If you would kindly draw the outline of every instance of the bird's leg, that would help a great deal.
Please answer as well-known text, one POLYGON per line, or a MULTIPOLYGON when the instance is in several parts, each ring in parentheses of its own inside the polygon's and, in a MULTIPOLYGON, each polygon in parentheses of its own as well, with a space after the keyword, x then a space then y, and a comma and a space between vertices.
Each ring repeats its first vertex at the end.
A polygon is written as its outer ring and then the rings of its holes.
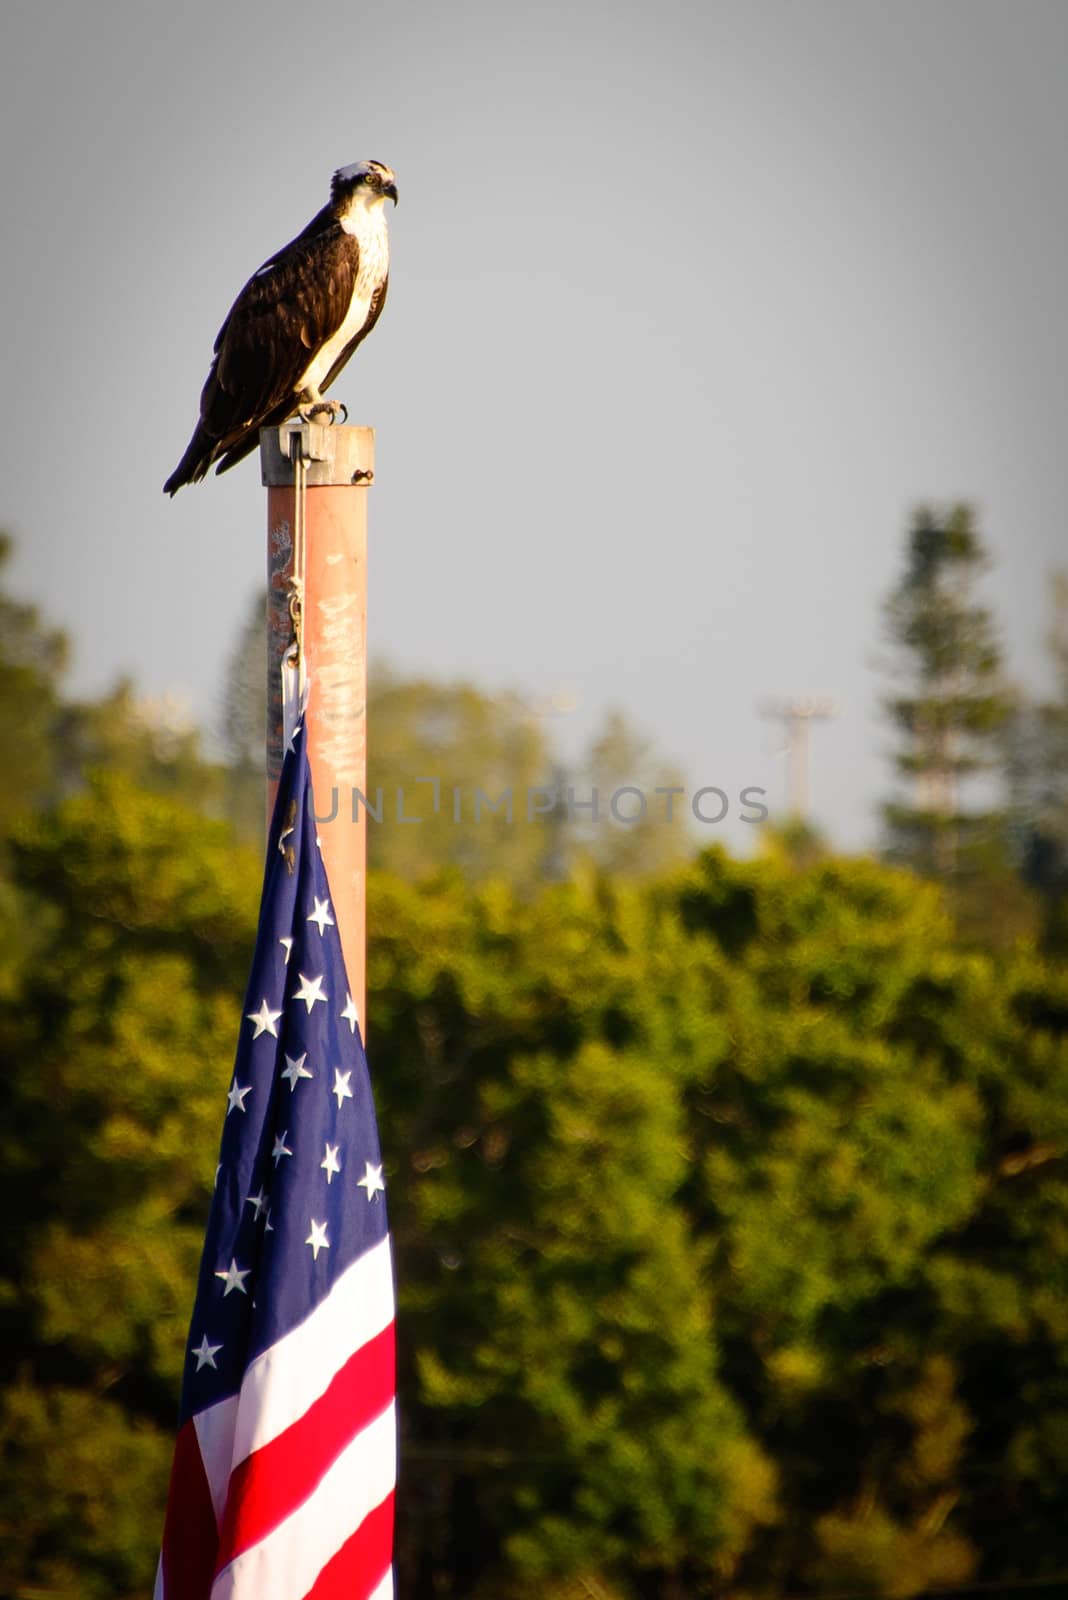
POLYGON ((298 414, 304 422, 313 422, 325 415, 331 424, 335 423, 340 415, 341 421, 347 423, 348 415, 347 407, 340 401, 323 399, 317 388, 309 388, 304 391, 304 397, 298 407, 298 414))

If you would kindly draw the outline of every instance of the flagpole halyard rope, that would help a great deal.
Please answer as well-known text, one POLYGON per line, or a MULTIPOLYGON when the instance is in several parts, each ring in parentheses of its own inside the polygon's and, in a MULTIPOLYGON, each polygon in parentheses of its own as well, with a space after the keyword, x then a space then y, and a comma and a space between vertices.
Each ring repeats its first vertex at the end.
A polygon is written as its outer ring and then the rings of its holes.
POLYGON ((306 517, 307 461, 300 432, 296 431, 290 435, 291 448, 296 445, 293 461, 294 473, 294 505, 293 564, 289 584, 289 612, 293 628, 293 637, 288 656, 299 673, 302 685, 304 677, 303 611, 306 577, 306 517))
POLYGON ((280 665, 283 741, 286 748, 290 748, 306 702, 307 682, 305 647, 305 620, 307 552, 307 495, 308 463, 315 458, 308 423, 298 427, 279 430, 279 442, 283 455, 292 464, 293 484, 293 507, 291 529, 291 562, 288 583, 288 611, 291 627, 290 639, 282 655, 280 665))

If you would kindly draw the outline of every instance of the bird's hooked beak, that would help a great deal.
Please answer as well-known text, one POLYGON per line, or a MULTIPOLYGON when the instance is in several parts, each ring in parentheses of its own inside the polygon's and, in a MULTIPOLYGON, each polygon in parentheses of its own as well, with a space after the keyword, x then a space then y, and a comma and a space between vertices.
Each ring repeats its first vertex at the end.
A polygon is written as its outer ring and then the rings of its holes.
POLYGON ((395 206, 398 204, 398 193, 396 185, 393 181, 384 186, 382 190, 383 196, 392 199, 395 206))

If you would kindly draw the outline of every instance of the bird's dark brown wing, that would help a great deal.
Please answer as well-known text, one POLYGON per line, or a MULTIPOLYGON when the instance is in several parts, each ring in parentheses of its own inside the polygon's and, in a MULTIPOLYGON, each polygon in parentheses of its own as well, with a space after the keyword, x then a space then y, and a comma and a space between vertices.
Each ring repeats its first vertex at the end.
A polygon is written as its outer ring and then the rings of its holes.
POLYGON ((257 429, 267 415, 293 396, 313 352, 337 331, 349 309, 359 266, 359 244, 328 214, 318 229, 310 227, 260 268, 242 289, 224 323, 215 344, 215 358, 201 397, 201 426, 218 443, 217 454, 232 447, 248 429, 257 429))
MULTIPOLYGON (((217 473, 225 471, 243 459, 256 448, 260 428, 281 424, 292 409, 291 397, 287 396, 261 418, 257 424, 224 450, 216 468, 217 473)), ((358 333, 345 348, 318 387, 324 394, 343 368, 357 347, 372 329, 385 303, 388 277, 372 297, 366 321, 358 333)))
POLYGON ((284 420, 296 404, 296 391, 313 351, 338 330, 349 308, 359 268, 359 243, 342 229, 328 208, 324 208, 295 239, 260 267, 238 295, 216 339, 212 364, 200 398, 200 419, 178 467, 163 487, 172 496, 182 485, 199 481, 220 457, 219 471, 243 458, 255 445, 260 427, 284 420))

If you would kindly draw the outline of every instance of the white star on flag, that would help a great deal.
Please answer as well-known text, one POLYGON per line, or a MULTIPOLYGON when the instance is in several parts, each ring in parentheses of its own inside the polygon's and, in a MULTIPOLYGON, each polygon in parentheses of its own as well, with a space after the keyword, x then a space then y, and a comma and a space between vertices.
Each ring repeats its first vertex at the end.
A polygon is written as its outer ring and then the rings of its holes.
POLYGON ((366 1169, 364 1177, 358 1180, 358 1186, 366 1188, 368 1201, 372 1200, 376 1193, 380 1192, 384 1193, 385 1187, 382 1175, 382 1165, 373 1165, 368 1160, 365 1164, 366 1169))
POLYGON ((198 1373, 205 1365, 217 1370, 216 1363, 214 1357, 222 1348, 222 1344, 210 1345, 206 1333, 202 1339, 200 1346, 191 1350, 191 1354, 197 1358, 197 1369, 198 1373))
POLYGON ((313 1248, 313 1258, 317 1261, 319 1249, 329 1249, 329 1241, 327 1237, 327 1222, 320 1223, 310 1218, 311 1231, 305 1243, 313 1248))
POLYGON ((300 972, 300 987, 293 995, 294 1002, 302 1001, 306 1004, 309 1015, 315 1003, 324 1002, 329 998, 322 990, 323 976, 311 978, 300 972))
POLYGON ((247 1294, 244 1283, 244 1279, 249 1276, 251 1269, 241 1269, 237 1266, 236 1259, 232 1257, 229 1268, 225 1270, 215 1272, 215 1277, 224 1281, 225 1285, 224 1294, 224 1299, 234 1290, 247 1294))
POLYGON ((254 1208, 257 1219, 265 1208, 267 1203, 267 1197, 261 1186, 256 1194, 246 1196, 246 1203, 251 1204, 254 1208))
POLYGON ((294 941, 292 937, 284 936, 278 939, 278 943, 283 947, 284 953, 284 964, 288 966, 294 941))
POLYGON ((277 1168, 283 1156, 292 1156, 293 1152, 285 1143, 289 1130, 285 1130, 282 1134, 275 1139, 271 1154, 277 1168))
POLYGON ((359 1019, 358 1011, 350 991, 346 993, 346 1007, 339 1013, 341 1020, 348 1022, 350 1029, 350 1034, 354 1033, 359 1019))
POLYGON ((314 911, 306 918, 307 922, 315 923, 319 930, 321 937, 324 933, 326 926, 335 926, 334 920, 330 914, 329 900, 314 898, 314 911))
POLYGON ((330 1183, 333 1175, 340 1173, 341 1168, 338 1157, 339 1144, 331 1145, 326 1142, 324 1159, 319 1165, 326 1171, 328 1186, 330 1183))
POLYGON ((254 1038, 258 1038, 265 1032, 276 1038, 278 1037, 275 1024, 282 1015, 281 1011, 272 1011, 269 1007, 266 997, 264 997, 259 1012, 245 1014, 248 1020, 254 1024, 255 1029, 254 1038))
POLYGON ((251 1086, 239 1087, 235 1077, 227 1096, 228 1102, 227 1117, 234 1108, 245 1113, 244 1097, 251 1092, 251 1086))
POLYGON ((342 1074, 340 1069, 335 1069, 335 1082, 331 1091, 337 1098, 339 1111, 345 1098, 353 1098, 352 1091, 349 1086, 351 1071, 342 1074))
POLYGON ((303 1078, 312 1078, 313 1074, 310 1070, 305 1068, 304 1064, 308 1055, 304 1053, 297 1059, 285 1056, 286 1066, 280 1077, 289 1081, 291 1092, 295 1090, 298 1081, 303 1078))

